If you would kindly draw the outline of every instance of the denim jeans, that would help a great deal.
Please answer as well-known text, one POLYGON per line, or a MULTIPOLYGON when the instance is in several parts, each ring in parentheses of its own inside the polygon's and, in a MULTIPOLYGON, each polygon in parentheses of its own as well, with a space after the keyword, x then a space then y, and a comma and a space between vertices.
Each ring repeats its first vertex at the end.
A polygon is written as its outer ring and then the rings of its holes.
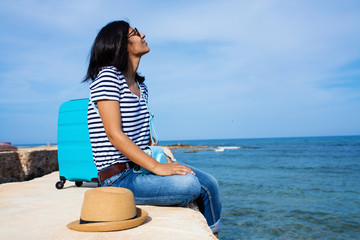
POLYGON ((143 205, 181 206, 185 206, 194 201, 198 204, 199 209, 206 219, 209 226, 214 233, 219 231, 220 225, 221 206, 219 189, 217 181, 214 177, 207 173, 187 165, 189 167, 195 172, 195 175, 190 174, 182 175, 160 176, 151 173, 149 174, 134 173, 132 168, 128 168, 121 172, 101 182, 101 186, 109 186, 126 188, 132 191, 135 197, 136 204, 143 205))

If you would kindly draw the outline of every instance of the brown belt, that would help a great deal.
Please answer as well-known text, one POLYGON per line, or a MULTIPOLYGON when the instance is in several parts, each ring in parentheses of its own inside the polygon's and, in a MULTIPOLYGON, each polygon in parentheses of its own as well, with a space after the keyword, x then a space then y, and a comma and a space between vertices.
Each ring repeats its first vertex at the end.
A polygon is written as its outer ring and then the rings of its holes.
POLYGON ((128 162, 126 163, 118 163, 107 169, 97 174, 99 175, 100 181, 104 181, 104 180, 109 178, 123 171, 128 167, 126 166, 133 167, 135 164, 132 162, 128 162))

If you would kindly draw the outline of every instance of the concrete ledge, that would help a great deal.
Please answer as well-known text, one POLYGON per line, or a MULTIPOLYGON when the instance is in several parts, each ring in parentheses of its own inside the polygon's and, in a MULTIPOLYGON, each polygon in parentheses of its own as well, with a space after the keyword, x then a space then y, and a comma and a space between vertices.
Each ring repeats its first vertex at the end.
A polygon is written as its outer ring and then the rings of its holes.
POLYGON ((178 240, 195 239, 199 240, 204 239, 216 239, 207 225, 205 219, 202 214, 189 208, 173 207, 139 206, 148 212, 149 216, 144 224, 136 228, 114 232, 94 233, 78 232, 67 229, 66 224, 79 218, 84 192, 89 189, 97 186, 97 183, 84 183, 82 187, 77 188, 73 182, 66 182, 64 189, 58 190, 55 188, 55 184, 59 179, 59 172, 53 172, 53 173, 25 182, 0 184, 0 235, 2 239, 112 239, 126 239, 130 240, 147 239, 167 239, 178 240))
POLYGON ((0 154, 0 183, 11 182, 15 182, 33 179, 58 170, 57 150, 57 146, 42 146, 40 147, 19 147, 18 150, 6 151, 1 151, 0 154))

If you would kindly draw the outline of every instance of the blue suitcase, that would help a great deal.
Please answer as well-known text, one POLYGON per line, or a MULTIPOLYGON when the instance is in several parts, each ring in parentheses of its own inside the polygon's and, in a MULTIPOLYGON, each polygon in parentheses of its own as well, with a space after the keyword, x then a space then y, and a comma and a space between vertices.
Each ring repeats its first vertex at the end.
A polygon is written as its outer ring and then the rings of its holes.
POLYGON ((87 182, 98 182, 97 171, 93 158, 88 128, 87 117, 87 112, 89 99, 80 99, 78 100, 71 100, 64 103, 59 108, 57 141, 58 145, 58 160, 60 181, 56 183, 56 189, 62 189, 66 181, 66 180, 75 181, 76 186, 80 187, 84 181, 87 182))

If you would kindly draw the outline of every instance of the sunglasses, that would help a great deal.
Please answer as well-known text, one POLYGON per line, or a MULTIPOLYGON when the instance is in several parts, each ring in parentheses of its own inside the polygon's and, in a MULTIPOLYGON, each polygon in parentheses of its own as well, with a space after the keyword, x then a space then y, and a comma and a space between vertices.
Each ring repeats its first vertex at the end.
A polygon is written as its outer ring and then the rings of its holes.
POLYGON ((133 36, 137 36, 141 37, 140 32, 136 29, 138 28, 134 28, 127 36, 129 37, 133 36))

